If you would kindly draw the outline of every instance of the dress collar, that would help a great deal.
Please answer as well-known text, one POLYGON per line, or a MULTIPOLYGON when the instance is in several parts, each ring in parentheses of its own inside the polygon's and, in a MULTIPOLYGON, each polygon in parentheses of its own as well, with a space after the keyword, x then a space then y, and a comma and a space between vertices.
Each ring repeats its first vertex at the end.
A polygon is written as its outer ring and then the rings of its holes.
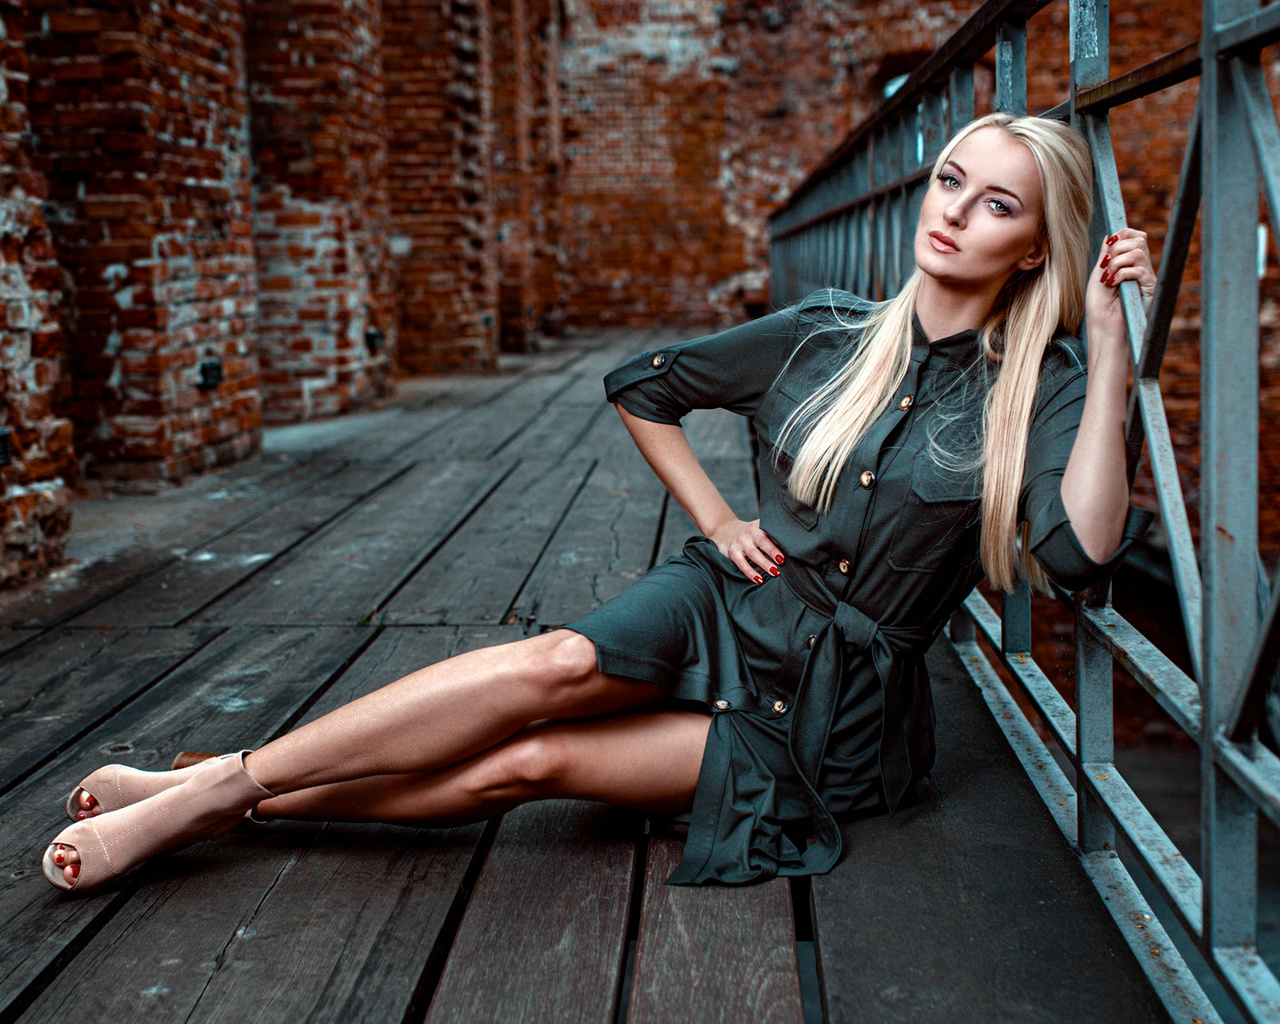
POLYGON ((979 329, 967 330, 930 342, 926 336, 917 316, 913 312, 912 323, 912 358, 922 361, 926 358, 964 365, 971 364, 982 351, 979 329))

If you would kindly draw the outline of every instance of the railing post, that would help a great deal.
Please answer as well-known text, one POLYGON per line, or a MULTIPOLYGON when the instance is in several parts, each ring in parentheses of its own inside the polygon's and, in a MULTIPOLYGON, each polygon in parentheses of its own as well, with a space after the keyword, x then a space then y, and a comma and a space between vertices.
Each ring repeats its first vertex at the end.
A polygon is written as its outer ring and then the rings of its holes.
POLYGON ((1109 0, 1071 0, 1070 13, 1070 41, 1071 95, 1072 101, 1077 90, 1098 85, 1106 81, 1109 75, 1109 0))
POLYGON ((1217 752, 1220 731, 1229 724, 1234 695, 1253 644, 1258 623, 1256 560, 1257 556, 1258 306, 1256 225, 1259 219, 1258 180, 1246 111, 1234 84, 1230 64, 1246 57, 1218 53, 1217 26, 1262 9, 1259 0, 1204 0, 1202 48, 1203 183, 1202 236, 1203 280, 1201 402, 1201 543, 1203 568, 1203 721, 1201 751, 1201 832, 1204 932, 1201 944, 1211 962, 1223 963, 1219 952, 1227 947, 1252 948, 1256 938, 1257 838, 1256 808, 1219 767, 1217 752))
POLYGON ((1108 776, 1114 767, 1113 663, 1109 651, 1083 626, 1082 613, 1088 595, 1081 593, 1075 596, 1076 695, 1077 799, 1078 846, 1081 853, 1115 852, 1115 830, 1102 805, 1095 795, 1089 775, 1108 776))
POLYGON ((994 105, 997 110, 1016 116, 1025 115, 1027 111, 1026 92, 1026 22, 1003 21, 999 24, 995 49, 995 90, 994 105))
MULTIPOLYGON (((1077 827, 1079 849, 1083 854, 1115 850, 1115 830, 1091 784, 1090 775, 1109 776, 1114 766, 1113 662, 1109 651, 1083 626, 1082 613, 1091 595, 1077 594, 1074 601, 1076 664, 1077 827)), ((1074 110, 1075 91, 1105 82, 1109 73, 1109 8, 1107 0, 1072 0, 1070 10, 1070 30, 1071 96, 1074 110)), ((1100 243, 1105 221, 1104 203, 1096 202, 1091 235, 1094 246, 1100 243)), ((1084 114, 1085 118, 1099 122, 1104 134, 1108 114, 1084 114)))

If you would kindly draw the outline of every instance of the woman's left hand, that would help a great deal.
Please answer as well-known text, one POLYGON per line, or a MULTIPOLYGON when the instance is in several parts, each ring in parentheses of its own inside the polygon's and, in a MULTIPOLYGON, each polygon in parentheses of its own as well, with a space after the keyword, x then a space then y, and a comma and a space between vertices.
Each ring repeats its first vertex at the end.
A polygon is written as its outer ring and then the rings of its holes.
POLYGON ((1112 334, 1123 338, 1124 325, 1119 286, 1122 281, 1132 280, 1137 282, 1145 305, 1149 305, 1154 295, 1156 279, 1150 256, 1147 233, 1126 226, 1106 239, 1088 282, 1085 308, 1090 337, 1094 338, 1100 334, 1112 334))

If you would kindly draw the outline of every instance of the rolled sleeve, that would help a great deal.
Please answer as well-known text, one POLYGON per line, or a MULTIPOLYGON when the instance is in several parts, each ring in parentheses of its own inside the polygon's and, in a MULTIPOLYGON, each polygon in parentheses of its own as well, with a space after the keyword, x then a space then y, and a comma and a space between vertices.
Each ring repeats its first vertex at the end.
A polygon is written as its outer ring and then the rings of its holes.
POLYGON ((1153 518, 1148 511, 1130 506, 1119 547, 1107 560, 1099 563, 1086 554, 1071 524, 1061 497, 1061 483, 1077 432, 1084 404, 1087 383, 1079 341, 1063 338, 1049 351, 1030 430, 1020 503, 1021 517, 1028 523, 1030 550, 1052 582, 1069 591, 1086 589, 1109 577, 1117 568, 1131 544, 1142 536, 1153 518))
POLYGON ((604 383, 608 400, 649 421, 676 424, 694 408, 725 408, 742 415, 753 415, 797 346, 803 342, 823 311, 834 310, 838 313, 859 313, 870 305, 848 293, 823 289, 794 306, 728 330, 639 355, 606 375, 604 383))
POLYGON ((1120 545, 1104 563, 1093 560, 1084 550, 1067 516, 1059 493, 1053 503, 1061 518, 1043 533, 1038 543, 1033 542, 1031 551, 1053 583, 1067 591, 1084 590, 1110 577, 1117 569, 1131 544, 1144 535, 1154 516, 1150 511, 1131 505, 1127 514, 1120 545))
POLYGON ((796 343, 796 309, 788 309, 722 332, 641 354, 608 374, 604 380, 607 398, 645 420, 676 424, 692 409, 722 407, 747 416, 754 412, 796 343))

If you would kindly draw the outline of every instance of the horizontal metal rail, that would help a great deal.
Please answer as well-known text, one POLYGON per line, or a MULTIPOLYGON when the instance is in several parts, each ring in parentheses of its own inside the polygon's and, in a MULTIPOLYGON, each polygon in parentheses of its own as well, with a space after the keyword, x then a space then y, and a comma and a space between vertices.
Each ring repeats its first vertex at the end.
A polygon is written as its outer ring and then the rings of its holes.
MULTIPOLYGON (((1169 924, 1184 929, 1249 1021, 1280 1023, 1280 982, 1256 953, 1257 823, 1261 813, 1280 825, 1280 756, 1258 739, 1267 696, 1280 672, 1280 586, 1274 595, 1257 558, 1257 408, 1240 395, 1257 394, 1259 333, 1256 224, 1263 193, 1275 236, 1280 237, 1280 133, 1257 55, 1261 47, 1280 41, 1280 5, 1263 6, 1263 0, 1204 0, 1202 36, 1141 66, 1110 77, 1108 0, 1071 0, 1071 60, 1065 100, 1047 113, 1074 120, 1091 144, 1097 191, 1095 241, 1127 223, 1108 122, 1110 110, 1197 77, 1201 86, 1167 227, 1155 297, 1146 309, 1133 283, 1120 288, 1134 371, 1125 435, 1131 476, 1144 449, 1148 454, 1192 669, 1186 673, 1110 606, 1106 595, 1057 595, 1074 610, 1076 651, 1076 706, 1065 700, 1030 654, 1034 625, 1026 586, 1005 597, 999 614, 976 592, 953 617, 950 638, 1066 838, 1071 841, 1174 1020, 1221 1020, 1115 854, 1117 842, 1129 849, 1173 911, 1169 924), (1112 673, 1119 665, 1201 749, 1201 871, 1194 871, 1115 766, 1112 673), (1193 537, 1161 390, 1160 373, 1197 222, 1201 225, 1202 327, 1200 539, 1193 537), (1072 785, 994 668, 1000 664, 1076 774, 1072 785)), ((933 159, 949 135, 977 113, 974 65, 989 62, 994 72, 996 110, 1026 112, 1026 22, 1046 5, 1038 0, 989 0, 823 161, 770 219, 772 294, 780 302, 795 302, 814 288, 834 285, 877 300, 897 292, 911 269, 914 228, 933 159)))

